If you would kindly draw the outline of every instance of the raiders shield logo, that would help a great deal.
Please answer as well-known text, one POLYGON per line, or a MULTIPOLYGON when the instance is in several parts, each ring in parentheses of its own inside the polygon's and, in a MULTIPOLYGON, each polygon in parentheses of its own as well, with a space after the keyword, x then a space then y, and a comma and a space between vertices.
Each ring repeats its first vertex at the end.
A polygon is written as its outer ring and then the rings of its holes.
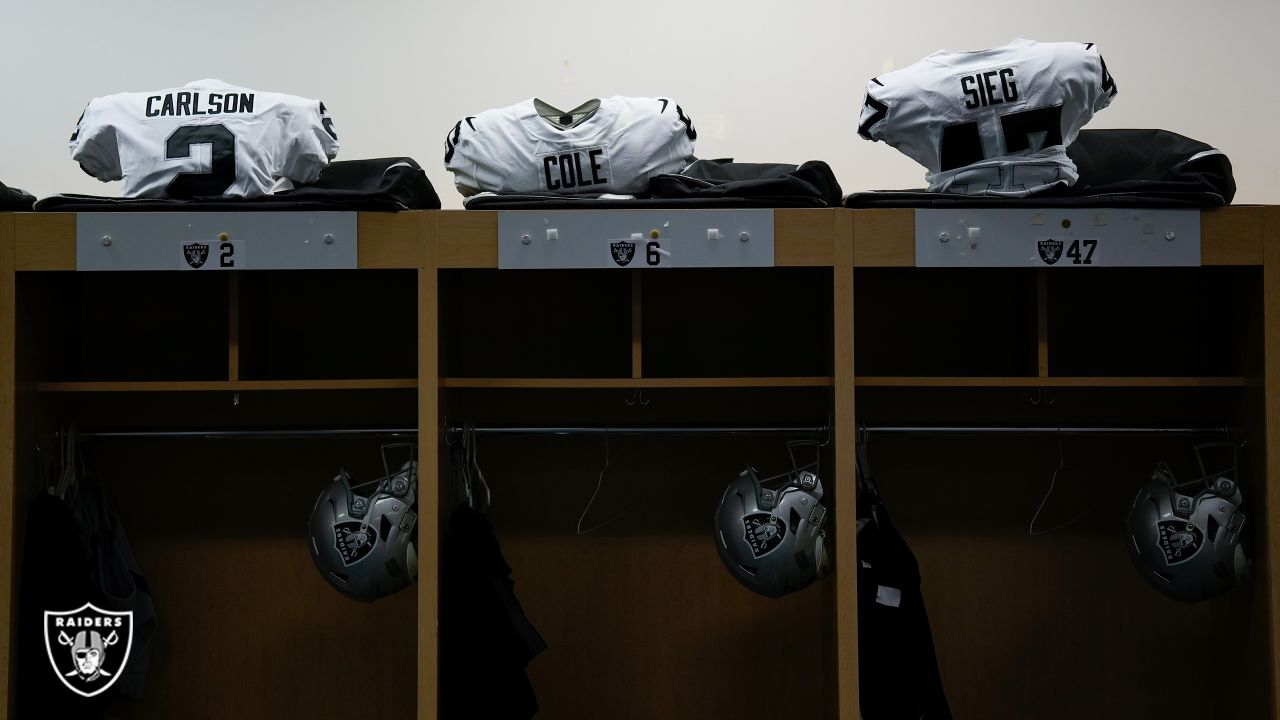
POLYGON ((749 515, 743 518, 745 538, 752 549, 754 557, 759 558, 775 550, 781 543, 786 533, 786 526, 776 517, 767 513, 758 513, 749 515))
POLYGON ((362 526, 360 521, 348 521, 334 525, 335 541, 335 546, 342 556, 345 566, 351 565, 365 558, 372 550, 378 539, 376 529, 370 525, 362 526))
POLYGON ((1038 241, 1038 250, 1042 261, 1049 265, 1054 265, 1061 258, 1062 254, 1063 242, 1050 239, 1046 239, 1038 241))
POLYGON ((624 241, 618 241, 610 244, 613 260, 620 266, 625 267, 631 262, 634 256, 635 248, 635 243, 624 241))
POLYGON ((1167 563, 1171 565, 1188 560, 1196 554, 1202 545, 1204 537, 1200 529, 1193 524, 1181 521, 1165 521, 1159 523, 1160 545, 1165 555, 1167 563))
POLYGON ((54 672, 69 690, 84 697, 93 697, 108 690, 119 677, 128 662, 132 644, 133 626, 133 613, 105 611, 88 603, 73 611, 44 611, 44 635, 47 653, 54 672))
POLYGON ((188 243, 183 245, 183 249, 186 261, 191 268, 198 269, 204 265, 209 255, 209 245, 201 243, 188 243))

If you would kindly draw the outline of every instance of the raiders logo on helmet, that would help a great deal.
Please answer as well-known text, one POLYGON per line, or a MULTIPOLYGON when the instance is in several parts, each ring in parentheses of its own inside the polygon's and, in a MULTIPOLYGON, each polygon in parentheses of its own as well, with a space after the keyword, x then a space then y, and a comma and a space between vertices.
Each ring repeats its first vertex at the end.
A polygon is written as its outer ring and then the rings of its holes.
POLYGON ((1062 257, 1063 242, 1051 239, 1037 241, 1039 255, 1043 262, 1049 265, 1054 265, 1062 257))
POLYGON ((1204 536, 1201 530, 1192 523, 1181 521, 1163 521, 1158 524, 1160 539, 1160 546, 1163 551, 1167 561, 1171 565, 1188 560, 1198 552, 1204 541, 1204 536))
POLYGON ((378 535, 376 529, 370 525, 357 521, 349 521, 334 524, 335 546, 341 555, 345 565, 351 565, 362 560, 370 554, 378 540, 378 535))
POLYGON ((743 517, 745 538, 750 546, 755 557, 759 558, 775 550, 781 543, 786 533, 786 527, 776 516, 766 513, 756 513, 743 517))

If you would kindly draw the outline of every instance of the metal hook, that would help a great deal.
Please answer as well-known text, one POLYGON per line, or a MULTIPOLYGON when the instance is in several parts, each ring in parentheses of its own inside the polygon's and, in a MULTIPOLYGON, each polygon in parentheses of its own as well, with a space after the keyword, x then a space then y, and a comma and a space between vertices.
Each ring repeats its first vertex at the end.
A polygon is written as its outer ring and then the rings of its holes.
POLYGON ((1030 399, 1030 404, 1037 406, 1043 404, 1051 406, 1056 403, 1056 398, 1053 394, 1046 393, 1044 388, 1038 388, 1037 391, 1036 396, 1030 399))
POLYGON ((634 406, 638 404, 642 406, 648 406, 651 401, 645 398, 642 390, 637 388, 638 389, 632 389, 632 395, 628 399, 624 401, 627 406, 634 406))

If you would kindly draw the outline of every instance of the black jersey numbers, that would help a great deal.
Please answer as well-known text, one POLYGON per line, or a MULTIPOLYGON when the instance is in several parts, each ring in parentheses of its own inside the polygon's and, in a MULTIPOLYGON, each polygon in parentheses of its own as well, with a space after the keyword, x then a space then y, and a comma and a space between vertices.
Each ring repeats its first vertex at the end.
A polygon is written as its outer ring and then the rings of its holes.
MULTIPOLYGON (((1061 129, 1062 105, 1046 107, 1008 113, 1000 117, 998 127, 1004 154, 1040 149, 1063 144, 1061 129)), ((940 170, 944 172, 961 168, 984 160, 987 156, 982 144, 981 130, 977 120, 943 127, 940 142, 940 170)))
POLYGON ((319 110, 321 115, 323 128, 332 138, 333 140, 337 141, 338 137, 334 128, 334 124, 331 118, 327 113, 326 107, 323 102, 319 102, 319 110))
POLYGON ((224 195, 236 180, 235 135, 222 124, 180 126, 167 138, 165 147, 167 160, 191 157, 191 146, 205 144, 211 146, 211 169, 205 172, 181 172, 166 187, 168 197, 178 199, 189 199, 196 196, 211 196, 224 195))

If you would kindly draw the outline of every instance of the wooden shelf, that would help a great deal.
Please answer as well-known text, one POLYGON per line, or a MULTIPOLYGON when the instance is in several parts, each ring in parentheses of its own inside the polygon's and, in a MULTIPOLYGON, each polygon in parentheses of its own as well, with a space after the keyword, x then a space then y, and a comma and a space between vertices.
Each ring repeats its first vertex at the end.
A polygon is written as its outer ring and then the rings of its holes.
POLYGON ((1243 388, 1250 383, 1245 377, 1041 377, 1024 376, 1004 377, 933 377, 915 376, 901 377, 879 376, 862 376, 855 379, 855 385, 859 387, 911 388, 918 387, 964 388, 969 387, 1098 388, 1243 388))
MULTIPOLYGON (((399 213, 359 212, 357 216, 358 250, 358 268, 365 269, 419 268, 422 262, 421 240, 426 211, 408 211, 399 213)), ((72 212, 53 213, 14 213, 15 271, 67 271, 76 269, 76 247, 77 215, 72 212)))
POLYGON ((830 377, 739 377, 717 378, 454 378, 440 379, 440 386, 444 388, 501 389, 631 389, 736 388, 806 387, 829 387, 834 383, 830 377))
MULTIPOLYGON (((437 257, 440 268, 494 268, 498 267, 497 234, 497 211, 442 210, 431 214, 437 239, 437 257)), ((775 259, 777 266, 832 266, 834 259, 837 217, 847 211, 840 209, 776 209, 774 213, 775 259)), ((695 211, 675 209, 660 210, 654 212, 686 213, 695 211)))
MULTIPOLYGON (((1264 207, 1242 205, 1203 210, 1201 215, 1202 265, 1262 265, 1264 207)), ((914 209, 861 209, 852 211, 855 231, 855 265, 859 267, 910 267, 915 265, 914 209)))
POLYGON ((417 379, 353 379, 349 380, 247 380, 227 381, 103 381, 81 382, 43 382, 34 384, 37 392, 77 392, 88 393, 111 392, 203 392, 226 391, 301 391, 399 389, 414 389, 418 387, 417 379))

